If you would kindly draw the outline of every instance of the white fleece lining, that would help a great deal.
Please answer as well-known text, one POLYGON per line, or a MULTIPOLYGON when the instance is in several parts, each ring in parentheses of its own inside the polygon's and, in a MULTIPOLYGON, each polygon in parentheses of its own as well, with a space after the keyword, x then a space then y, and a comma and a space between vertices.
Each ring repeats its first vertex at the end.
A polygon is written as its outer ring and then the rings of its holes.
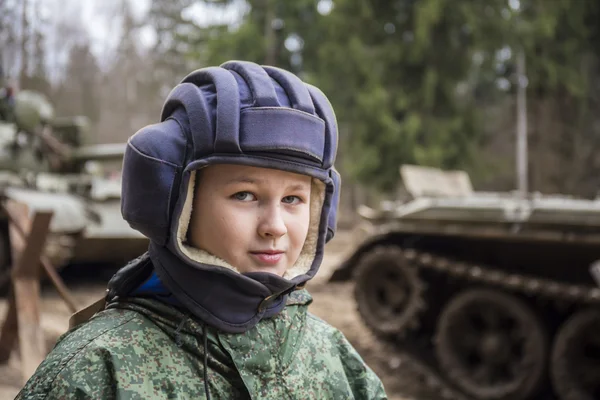
MULTIPOLYGON (((318 238, 318 233, 321 213, 325 195, 325 184, 319 180, 313 178, 311 188, 309 230, 302 250, 295 264, 284 273, 284 279, 292 279, 308 272, 311 267, 315 257, 318 238)), ((239 270, 225 261, 205 251, 192 246, 187 243, 187 234, 192 213, 193 201, 196 177, 196 171, 191 171, 185 202, 182 210, 177 229, 177 244, 182 252, 188 257, 196 262, 223 267, 239 273, 239 270)))

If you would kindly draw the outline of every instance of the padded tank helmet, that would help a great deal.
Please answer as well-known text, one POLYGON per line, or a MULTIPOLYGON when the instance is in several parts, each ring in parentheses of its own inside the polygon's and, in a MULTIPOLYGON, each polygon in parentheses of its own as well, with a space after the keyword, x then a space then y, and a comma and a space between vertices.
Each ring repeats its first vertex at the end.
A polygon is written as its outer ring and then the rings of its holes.
POLYGON ((170 93, 163 107, 160 122, 141 129, 128 140, 123 166, 122 214, 131 226, 150 239, 149 254, 155 269, 163 283, 181 303, 208 324, 229 332, 242 332, 253 326, 262 318, 274 315, 283 308, 288 294, 301 287, 316 274, 323 258, 324 244, 335 235, 340 178, 334 167, 338 138, 337 126, 334 112, 326 96, 317 88, 305 83, 289 71, 242 61, 230 61, 219 66, 200 69, 189 74, 170 93), (311 226, 301 254, 295 265, 282 277, 262 272, 241 273, 223 261, 187 244, 186 239, 193 198, 196 171, 211 164, 237 164, 276 169, 307 175, 313 178, 311 205, 311 226))

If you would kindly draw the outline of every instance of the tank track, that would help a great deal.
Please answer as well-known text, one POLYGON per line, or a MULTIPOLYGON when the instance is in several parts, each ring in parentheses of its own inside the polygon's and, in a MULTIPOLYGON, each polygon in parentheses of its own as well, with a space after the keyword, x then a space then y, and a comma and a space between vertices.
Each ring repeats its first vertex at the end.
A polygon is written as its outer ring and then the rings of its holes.
MULTIPOLYGON (((585 306, 600 305, 600 289, 593 286, 567 284, 544 278, 533 278, 521 275, 499 271, 493 268, 454 260, 428 252, 412 249, 403 249, 404 255, 415 268, 434 271, 465 282, 484 284, 489 287, 500 289, 517 294, 521 294, 543 298, 561 303, 587 305, 585 306)), ((429 391, 434 392, 438 399, 451 400, 476 400, 463 393, 444 378, 437 369, 425 361, 421 360, 411 352, 399 349, 399 354, 416 374, 415 378, 423 382, 429 391)))
POLYGON ((530 277, 498 271, 493 268, 483 267, 463 262, 457 262, 447 258, 430 253, 413 250, 404 250, 405 257, 419 267, 434 270, 451 276, 458 279, 464 279, 476 283, 480 283, 513 292, 536 296, 563 301, 588 305, 600 305, 600 288, 582 285, 567 284, 548 279, 530 277))

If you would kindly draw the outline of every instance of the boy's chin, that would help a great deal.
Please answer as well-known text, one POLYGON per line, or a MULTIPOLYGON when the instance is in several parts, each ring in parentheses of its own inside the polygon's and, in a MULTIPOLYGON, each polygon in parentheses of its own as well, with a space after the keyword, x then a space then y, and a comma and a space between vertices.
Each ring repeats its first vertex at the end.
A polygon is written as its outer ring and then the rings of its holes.
POLYGON ((251 265, 239 269, 241 273, 245 274, 246 273, 254 273, 259 272, 264 273, 268 273, 282 277, 286 273, 287 267, 282 265, 264 266, 251 265))

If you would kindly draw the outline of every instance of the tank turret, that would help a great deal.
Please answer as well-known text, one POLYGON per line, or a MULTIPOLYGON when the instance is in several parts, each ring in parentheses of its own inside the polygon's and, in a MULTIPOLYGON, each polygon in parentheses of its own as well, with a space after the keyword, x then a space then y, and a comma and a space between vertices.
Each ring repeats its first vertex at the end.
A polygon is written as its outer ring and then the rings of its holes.
MULTIPOLYGON (((27 205, 31 209, 51 209, 54 213, 46 246, 45 255, 59 268, 71 264, 120 265, 146 251, 148 242, 140 233, 130 228, 120 215, 120 193, 121 185, 119 168, 108 171, 103 166, 108 162, 121 162, 125 151, 125 143, 94 145, 85 145, 90 123, 84 116, 56 117, 51 103, 40 93, 32 91, 20 91, 10 102, 4 102, 6 112, 0 115, 0 200, 11 199, 27 205)), ((6 216, 0 212, 0 289, 7 283, 11 259, 6 216)))
POLYGON ((26 90, 20 92, 15 96, 14 109, 14 120, 19 130, 26 132, 33 132, 41 126, 51 124, 54 118, 54 109, 48 100, 40 93, 26 90))

